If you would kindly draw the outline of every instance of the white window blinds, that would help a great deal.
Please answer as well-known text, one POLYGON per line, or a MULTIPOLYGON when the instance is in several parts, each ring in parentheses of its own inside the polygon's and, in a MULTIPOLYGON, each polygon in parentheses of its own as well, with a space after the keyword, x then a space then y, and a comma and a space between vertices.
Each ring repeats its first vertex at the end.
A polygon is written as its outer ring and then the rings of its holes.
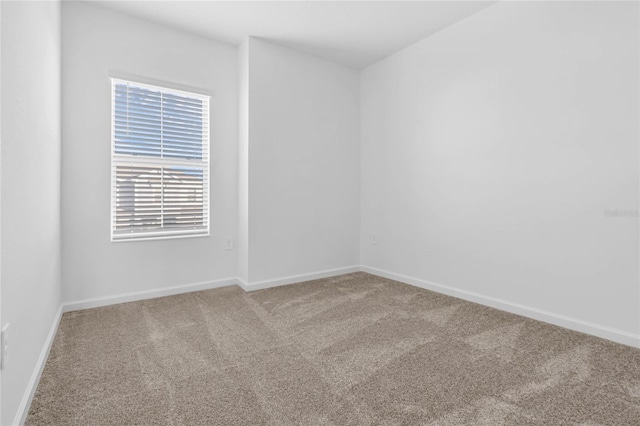
POLYGON ((208 235, 209 229, 209 96, 179 91, 116 79, 112 79, 112 148, 111 239, 115 240, 197 235, 208 235))

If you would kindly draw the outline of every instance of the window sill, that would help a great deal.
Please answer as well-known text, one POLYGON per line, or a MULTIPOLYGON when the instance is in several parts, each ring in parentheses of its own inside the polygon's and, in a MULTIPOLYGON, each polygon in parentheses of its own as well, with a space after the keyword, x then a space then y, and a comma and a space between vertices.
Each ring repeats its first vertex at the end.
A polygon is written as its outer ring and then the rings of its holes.
POLYGON ((169 240, 174 239, 197 238, 205 238, 210 236, 210 233, 208 231, 205 233, 181 234, 170 235, 172 234, 156 235, 145 236, 125 237, 111 237, 111 243, 135 242, 146 241, 169 240))

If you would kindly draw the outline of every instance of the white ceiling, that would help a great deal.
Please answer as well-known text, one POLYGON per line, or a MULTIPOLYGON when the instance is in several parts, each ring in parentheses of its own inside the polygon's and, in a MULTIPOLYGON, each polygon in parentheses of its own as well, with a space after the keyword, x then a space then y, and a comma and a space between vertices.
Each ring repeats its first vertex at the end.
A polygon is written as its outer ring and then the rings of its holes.
POLYGON ((248 36, 254 36, 358 69, 363 68, 395 52, 479 11, 496 1, 132 1, 97 0, 93 2, 107 8, 235 45, 239 44, 248 36))

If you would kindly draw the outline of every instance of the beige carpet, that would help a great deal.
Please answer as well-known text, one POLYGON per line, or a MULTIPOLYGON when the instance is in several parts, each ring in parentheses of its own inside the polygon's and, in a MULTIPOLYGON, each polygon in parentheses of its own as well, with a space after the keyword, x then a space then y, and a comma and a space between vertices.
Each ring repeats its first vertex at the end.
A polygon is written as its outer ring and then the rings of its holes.
POLYGON ((231 287, 64 314, 27 420, 28 425, 50 424, 111 425, 147 424, 151 425, 358 424, 507 425, 640 425, 640 350, 635 349, 363 273, 355 274, 249 293, 231 287))

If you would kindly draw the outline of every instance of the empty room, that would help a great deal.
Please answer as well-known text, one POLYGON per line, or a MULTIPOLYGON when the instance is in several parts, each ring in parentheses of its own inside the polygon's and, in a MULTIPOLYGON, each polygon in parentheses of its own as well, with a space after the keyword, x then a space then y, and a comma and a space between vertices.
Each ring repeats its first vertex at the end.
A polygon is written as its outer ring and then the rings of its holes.
POLYGON ((171 1, 45 0, 0 2, 0 425, 581 425, 640 426, 640 1, 171 1))

